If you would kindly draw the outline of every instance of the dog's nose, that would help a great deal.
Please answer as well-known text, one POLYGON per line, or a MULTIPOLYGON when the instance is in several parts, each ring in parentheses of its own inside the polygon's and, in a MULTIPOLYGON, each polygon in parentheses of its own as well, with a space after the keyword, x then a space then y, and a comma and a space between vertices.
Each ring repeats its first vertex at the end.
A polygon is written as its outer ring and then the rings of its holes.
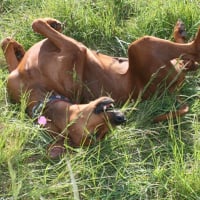
POLYGON ((119 125, 125 122, 126 122, 126 118, 124 114, 123 113, 118 111, 119 112, 115 112, 114 117, 114 123, 117 125, 119 125))

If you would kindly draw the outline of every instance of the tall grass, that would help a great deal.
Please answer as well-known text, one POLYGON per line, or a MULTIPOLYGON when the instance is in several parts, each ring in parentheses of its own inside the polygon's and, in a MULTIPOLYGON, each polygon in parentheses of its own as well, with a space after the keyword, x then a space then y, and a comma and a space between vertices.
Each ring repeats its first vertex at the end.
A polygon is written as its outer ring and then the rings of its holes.
MULTIPOLYGON (((177 92, 170 96, 166 91, 160 98, 154 96, 151 100, 137 103, 137 110, 131 109, 136 105, 135 102, 129 103, 123 107, 127 114, 128 120, 127 124, 112 130, 105 140, 91 147, 74 149, 66 145, 67 151, 66 155, 59 160, 52 161, 47 157, 46 148, 52 139, 46 134, 44 130, 33 123, 26 115, 25 110, 26 98, 24 97, 21 105, 14 105, 10 103, 6 90, 7 65, 1 51, 0 56, 0 131, 0 199, 88 199, 93 200, 101 199, 105 200, 112 199, 132 200, 143 199, 177 199, 193 200, 200 199, 200 129, 199 120, 200 108, 199 95, 200 76, 198 72, 189 73, 185 82, 180 91, 185 102, 190 104, 190 111, 185 117, 156 124, 152 124, 152 117, 160 113, 175 109, 179 106, 176 101, 177 92)), ((147 0, 112 0, 108 1, 98 0, 62 0, 58 1, 44 0, 1 0, 0 5, 0 40, 10 35, 23 44, 26 49, 42 38, 31 30, 31 24, 34 19, 40 17, 52 17, 56 18, 64 23, 64 33, 84 43, 89 47, 111 55, 120 56, 126 56, 128 44, 139 37, 146 35, 151 35, 172 40, 172 29, 177 19, 181 18, 186 24, 189 41, 194 37, 200 22, 199 13, 200 3, 196 0, 175 0, 167 1, 157 0, 153 1, 147 0)))

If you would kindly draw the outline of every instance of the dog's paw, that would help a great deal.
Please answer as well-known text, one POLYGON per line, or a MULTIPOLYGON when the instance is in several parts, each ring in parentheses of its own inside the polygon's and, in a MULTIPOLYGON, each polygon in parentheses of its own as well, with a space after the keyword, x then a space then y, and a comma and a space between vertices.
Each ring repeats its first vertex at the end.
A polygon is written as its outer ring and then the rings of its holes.
POLYGON ((185 39, 187 35, 186 28, 185 29, 185 24, 180 20, 178 20, 177 25, 178 30, 180 35, 181 35, 181 37, 185 39))
POLYGON ((40 18, 42 19, 37 19, 33 21, 32 26, 33 30, 38 33, 42 33, 42 30, 44 26, 48 24, 51 27, 57 31, 60 32, 62 31, 62 23, 55 19, 51 18, 40 18))
POLYGON ((59 32, 63 31, 62 30, 62 23, 59 21, 55 19, 49 18, 44 18, 44 19, 46 22, 48 24, 54 29, 59 32))
POLYGON ((1 47, 3 51, 5 51, 9 44, 10 43, 12 42, 12 38, 10 37, 8 37, 6 38, 1 41, 1 47))
POLYGON ((176 24, 175 27, 175 32, 176 30, 179 36, 177 37, 183 38, 181 39, 185 40, 187 36, 186 27, 185 29, 185 24, 183 23, 184 22, 179 19, 176 24))

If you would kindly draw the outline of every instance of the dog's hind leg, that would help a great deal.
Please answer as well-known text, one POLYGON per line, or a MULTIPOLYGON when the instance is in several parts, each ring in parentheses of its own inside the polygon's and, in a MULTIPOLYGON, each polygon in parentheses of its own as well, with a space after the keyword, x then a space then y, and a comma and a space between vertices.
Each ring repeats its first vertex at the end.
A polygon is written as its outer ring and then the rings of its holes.
POLYGON ((156 123, 163 121, 168 120, 171 118, 171 119, 178 118, 185 115, 187 112, 188 114, 189 108, 190 107, 186 104, 185 104, 181 106, 180 107, 180 108, 175 111, 174 111, 164 114, 157 116, 154 118, 153 117, 153 122, 156 123))
POLYGON ((172 60, 176 58, 189 59, 189 60, 200 61, 200 28, 199 30, 196 37, 193 42, 187 43, 177 43, 162 39, 154 37, 149 36, 145 36, 137 40, 130 45, 128 50, 129 64, 129 70, 134 67, 134 71, 139 71, 142 76, 145 77, 147 73, 150 76, 157 71, 158 68, 167 64, 172 60))
MULTIPOLYGON (((154 119, 153 117, 153 122, 157 123, 163 121, 171 119, 178 118, 185 115, 185 114, 189 112, 189 107, 187 104, 183 104, 175 111, 174 111, 164 114, 157 116, 154 119)), ((182 43, 182 44, 186 43, 186 37, 187 33, 186 32, 184 23, 180 20, 178 20, 174 28, 173 33, 174 39, 176 43, 182 43)), ((184 59, 182 65, 180 61, 180 68, 183 67, 184 67, 186 71, 196 70, 198 68, 198 64, 197 64, 192 60, 184 59)), ((181 103, 180 99, 178 99, 180 102, 181 103)))
POLYGON ((9 72, 12 72, 16 68, 23 57, 25 53, 25 51, 22 45, 17 42, 13 39, 8 37, 9 38, 5 38, 1 43, 1 47, 5 56, 7 64, 8 64, 8 68, 9 72))
MULTIPOLYGON (((186 38, 187 34, 184 23, 179 19, 176 24, 174 28, 173 35, 174 39, 176 43, 182 43, 182 44, 186 43, 186 38)), ((181 67, 184 67, 184 70, 187 71, 194 71, 198 69, 199 67, 198 63, 194 63, 196 62, 193 60, 188 59, 184 59, 181 67)))

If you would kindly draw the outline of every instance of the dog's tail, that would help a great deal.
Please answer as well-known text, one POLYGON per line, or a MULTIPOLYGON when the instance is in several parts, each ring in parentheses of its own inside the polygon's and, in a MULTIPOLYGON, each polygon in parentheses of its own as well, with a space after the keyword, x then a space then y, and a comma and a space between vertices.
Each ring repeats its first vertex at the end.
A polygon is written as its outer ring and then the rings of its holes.
POLYGON ((178 110, 174 111, 164 114, 157 116, 153 119, 153 122, 156 123, 167 120, 171 118, 175 118, 180 117, 186 114, 186 112, 187 114, 189 110, 189 106, 186 104, 185 104, 181 106, 180 107, 178 110))

